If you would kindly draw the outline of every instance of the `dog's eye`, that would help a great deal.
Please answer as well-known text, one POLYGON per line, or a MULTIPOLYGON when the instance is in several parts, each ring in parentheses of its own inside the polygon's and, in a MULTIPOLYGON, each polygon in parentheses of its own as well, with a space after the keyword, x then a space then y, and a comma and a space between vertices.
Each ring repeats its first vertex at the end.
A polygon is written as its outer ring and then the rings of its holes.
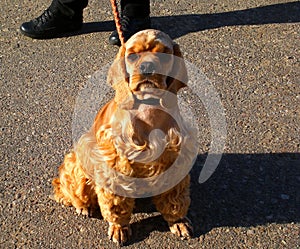
POLYGON ((127 60, 131 62, 132 62, 136 61, 139 57, 139 55, 134 53, 130 54, 127 56, 127 60))
POLYGON ((171 60, 171 57, 172 55, 165 53, 157 53, 157 55, 159 59, 160 62, 162 63, 166 63, 171 60))

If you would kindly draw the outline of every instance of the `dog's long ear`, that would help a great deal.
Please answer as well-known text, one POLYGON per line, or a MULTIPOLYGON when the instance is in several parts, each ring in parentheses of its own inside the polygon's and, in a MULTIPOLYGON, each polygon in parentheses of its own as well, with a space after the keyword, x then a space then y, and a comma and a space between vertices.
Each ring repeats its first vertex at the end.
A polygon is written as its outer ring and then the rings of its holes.
POLYGON ((174 59, 172 70, 167 79, 167 82, 168 90, 173 93, 176 94, 180 88, 185 87, 187 83, 188 79, 187 71, 186 67, 182 54, 180 50, 179 45, 174 43, 173 47, 173 51, 174 59))
POLYGON ((117 55, 113 63, 109 69, 108 72, 107 81, 115 90, 115 97, 114 99, 117 104, 122 107, 127 109, 131 107, 131 104, 133 107, 133 102, 134 100, 131 92, 129 86, 129 76, 126 70, 125 59, 125 52, 126 50, 124 46, 121 46, 117 55))

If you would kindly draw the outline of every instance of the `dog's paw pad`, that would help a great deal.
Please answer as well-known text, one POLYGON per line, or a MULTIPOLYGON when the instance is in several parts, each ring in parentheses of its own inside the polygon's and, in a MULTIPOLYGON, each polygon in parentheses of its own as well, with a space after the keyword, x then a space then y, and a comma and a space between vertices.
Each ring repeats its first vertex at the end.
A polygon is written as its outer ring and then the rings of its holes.
POLYGON ((193 235, 193 228, 190 220, 186 217, 182 219, 169 225, 170 229, 171 232, 176 235, 183 238, 191 238, 193 235))
POLYGON ((108 235, 109 237, 112 241, 121 245, 128 241, 131 235, 131 229, 129 225, 122 226, 118 224, 116 224, 110 223, 109 226, 108 235))

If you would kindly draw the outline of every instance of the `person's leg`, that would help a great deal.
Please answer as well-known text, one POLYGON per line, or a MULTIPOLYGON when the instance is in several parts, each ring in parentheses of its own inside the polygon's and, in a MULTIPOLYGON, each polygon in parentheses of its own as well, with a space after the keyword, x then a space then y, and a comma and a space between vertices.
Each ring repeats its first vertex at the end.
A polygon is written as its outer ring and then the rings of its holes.
POLYGON ((28 22, 23 23, 20 27, 20 29, 23 34, 32 38, 42 39, 47 38, 56 37, 62 34, 73 31, 78 30, 82 27, 83 18, 82 14, 84 8, 88 5, 88 0, 53 0, 51 4, 42 14, 42 15, 28 22))
POLYGON ((138 18, 142 18, 149 17, 150 13, 150 0, 121 0, 121 8, 122 14, 129 17, 138 18))
MULTIPOLYGON (((128 40, 131 36, 137 32, 151 27, 150 16, 150 0, 121 0, 121 21, 122 29, 125 39, 128 40)), ((111 33, 109 39, 110 44, 115 45, 120 45, 119 37, 116 30, 111 33)))

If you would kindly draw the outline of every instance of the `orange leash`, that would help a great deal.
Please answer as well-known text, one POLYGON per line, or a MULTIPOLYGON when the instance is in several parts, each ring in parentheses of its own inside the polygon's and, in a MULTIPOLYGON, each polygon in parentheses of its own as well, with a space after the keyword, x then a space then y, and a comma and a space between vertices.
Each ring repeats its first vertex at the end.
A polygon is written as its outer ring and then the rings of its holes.
POLYGON ((115 22, 118 35, 121 42, 122 47, 123 46, 125 42, 125 40, 121 26, 121 22, 119 13, 118 8, 117 1, 115 0, 111 0, 111 2, 114 18, 115 22))

